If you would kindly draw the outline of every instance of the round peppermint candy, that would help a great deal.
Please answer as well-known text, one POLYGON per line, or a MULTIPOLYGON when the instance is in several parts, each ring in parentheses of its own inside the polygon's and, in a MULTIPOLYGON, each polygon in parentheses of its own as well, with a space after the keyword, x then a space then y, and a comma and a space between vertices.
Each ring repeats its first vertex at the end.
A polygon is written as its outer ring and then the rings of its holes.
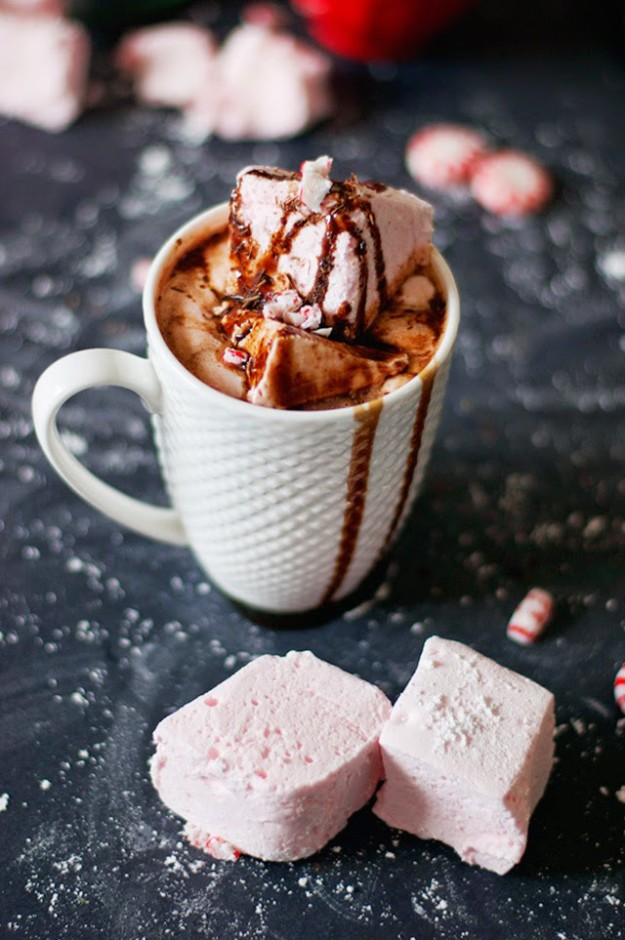
POLYGON ((478 203, 489 212, 500 215, 524 215, 540 211, 550 199, 552 192, 552 180, 548 171, 535 160, 522 153, 511 150, 506 150, 487 155, 480 160, 474 170, 471 183, 472 194, 478 203))
POLYGON ((553 615, 554 603, 552 595, 543 589, 535 587, 531 589, 515 610, 507 626, 507 636, 514 641, 523 645, 534 643, 543 632, 553 615))
POLYGON ((406 167, 415 180, 426 187, 437 189, 444 189, 457 186, 468 181, 478 161, 486 154, 488 147, 485 137, 477 131, 454 124, 439 124, 424 127, 409 139, 406 151, 406 167))

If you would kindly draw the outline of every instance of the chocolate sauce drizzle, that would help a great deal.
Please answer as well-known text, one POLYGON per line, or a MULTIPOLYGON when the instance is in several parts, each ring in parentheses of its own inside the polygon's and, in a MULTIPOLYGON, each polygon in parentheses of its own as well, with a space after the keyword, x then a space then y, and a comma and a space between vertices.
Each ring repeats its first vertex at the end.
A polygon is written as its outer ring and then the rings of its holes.
MULTIPOLYGON (((376 431, 383 405, 383 398, 357 407, 355 414, 356 428, 353 442, 341 539, 332 577, 321 602, 328 603, 338 590, 346 575, 354 553, 364 511, 372 450, 376 431)), ((422 384, 421 393, 413 425, 402 485, 387 534, 379 556, 383 556, 389 548, 395 534, 403 512, 418 461, 436 372, 427 370, 421 376, 422 384)))
POLYGON ((435 376, 435 372, 426 368, 421 374, 421 393, 413 425, 408 455, 401 490, 384 544, 380 553, 380 557, 387 551, 394 537, 404 509, 416 467, 421 447, 427 414, 432 393, 435 376))
POLYGON ((340 542, 333 573, 321 603, 330 601, 340 586, 344 579, 352 559, 360 528, 364 511, 371 457, 377 427, 383 404, 381 399, 357 407, 354 414, 356 424, 352 448, 347 488, 346 501, 340 542))

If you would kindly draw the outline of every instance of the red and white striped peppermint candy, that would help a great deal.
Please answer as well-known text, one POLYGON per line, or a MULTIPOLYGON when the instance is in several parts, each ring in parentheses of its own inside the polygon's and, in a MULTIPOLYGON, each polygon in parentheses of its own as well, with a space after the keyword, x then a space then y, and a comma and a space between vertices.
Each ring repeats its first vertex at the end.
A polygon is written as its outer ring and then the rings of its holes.
POLYGON ((489 212, 500 215, 525 215, 540 211, 550 199, 553 188, 552 179, 548 171, 536 161, 523 153, 512 150, 504 150, 483 157, 477 164, 472 175, 471 184, 472 194, 478 203, 489 212))
POLYGON ((614 682, 614 696, 617 704, 621 711, 625 714, 625 662, 616 674, 614 682))
POLYGON ((230 347, 229 347, 224 350, 222 358, 225 364, 234 366, 239 368, 243 368, 246 366, 249 356, 246 351, 230 347))
POLYGON ((407 145, 405 158, 408 171, 416 181, 427 187, 438 189, 452 188, 468 181, 479 159, 486 154, 488 147, 485 137, 477 131, 456 124, 439 124, 424 127, 410 138, 407 145))
POLYGON ((554 603, 552 595, 548 592, 540 588, 532 588, 515 610, 507 626, 507 636, 514 641, 523 645, 528 645, 532 643, 541 635, 551 618, 553 613, 554 603))

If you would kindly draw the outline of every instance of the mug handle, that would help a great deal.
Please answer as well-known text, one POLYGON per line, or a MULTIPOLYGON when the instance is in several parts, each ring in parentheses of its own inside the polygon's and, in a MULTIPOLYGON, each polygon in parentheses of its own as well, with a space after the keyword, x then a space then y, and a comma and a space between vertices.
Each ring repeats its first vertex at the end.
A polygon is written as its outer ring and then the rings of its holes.
POLYGON ((161 386, 150 361, 126 352, 112 349, 92 349, 72 353, 55 362, 46 369, 37 382, 33 392, 32 407, 35 431, 44 453, 55 470, 76 493, 93 506, 119 523, 143 535, 175 545, 187 545, 188 540, 178 514, 174 509, 154 506, 131 497, 102 481, 82 465, 70 452, 61 440, 56 423, 56 416, 62 405, 75 394, 88 388, 112 385, 128 389, 139 395, 150 413, 159 413, 161 409, 161 386))

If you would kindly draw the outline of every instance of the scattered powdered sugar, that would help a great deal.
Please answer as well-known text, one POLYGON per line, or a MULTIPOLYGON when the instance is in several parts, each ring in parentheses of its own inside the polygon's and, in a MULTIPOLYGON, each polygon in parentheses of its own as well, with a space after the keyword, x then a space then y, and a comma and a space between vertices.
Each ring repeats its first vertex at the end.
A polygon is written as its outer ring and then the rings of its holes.
MULTIPOLYGON (((481 695, 476 697, 470 696, 471 706, 463 704, 463 691, 461 687, 454 699, 441 693, 424 703, 426 710, 432 717, 426 721, 426 727, 434 732, 434 750, 446 751, 454 742, 464 748, 470 747, 476 737, 489 731, 496 722, 501 720, 500 708, 487 696, 481 695)), ((431 668, 435 668, 436 662, 431 662, 431 668)))
POLYGON ((119 204, 119 211, 122 218, 132 220, 163 211, 170 205, 183 203, 193 195, 196 185, 192 176, 180 161, 174 159, 173 150, 164 144, 151 144, 141 151, 137 163, 136 171, 128 190, 121 198, 119 204))
MULTIPOLYGON (((0 234, 0 335, 5 358, 0 368, 3 576, 0 597, 4 730, 19 702, 26 740, 3 739, 0 748, 24 748, 30 769, 15 780, 3 763, 0 842, 19 847, 3 874, 10 903, 26 894, 28 903, 8 915, 8 936, 95 936, 102 925, 127 937, 220 936, 248 940, 312 933, 328 922, 346 935, 472 937, 509 935, 511 924, 527 924, 527 936, 618 938, 622 932, 622 777, 616 777, 625 719, 616 722, 608 677, 625 622, 618 587, 625 523, 623 510, 625 295, 623 188, 603 152, 608 134, 618 146, 603 84, 616 76, 596 72, 592 117, 575 78, 545 98, 534 135, 523 133, 509 87, 498 87, 489 76, 452 88, 462 119, 534 151, 552 166, 564 189, 545 216, 519 223, 480 217, 468 202, 436 200, 437 236, 463 288, 463 323, 427 490, 398 548, 403 570, 387 576, 376 593, 328 626, 295 631, 258 627, 219 597, 186 551, 148 544, 83 506, 49 471, 34 438, 28 397, 44 365, 73 347, 110 346, 145 355, 138 289, 146 268, 131 271, 134 260, 151 258, 164 238, 198 209, 224 200, 246 162, 296 166, 302 148, 264 142, 246 147, 192 146, 169 114, 131 110, 107 124, 107 153, 115 155, 115 170, 59 154, 84 145, 95 124, 54 142, 55 154, 22 128, 2 127, 13 143, 6 169, 8 183, 37 193, 37 203, 0 234), (231 867, 206 858, 180 841, 180 823, 158 804, 147 774, 151 730, 163 715, 218 682, 250 657, 306 644, 377 682, 394 698, 412 674, 424 636, 450 632, 484 652, 494 650, 512 598, 519 595, 538 565, 562 601, 561 618, 538 650, 511 650, 507 664, 557 690, 559 762, 543 807, 536 813, 525 867, 496 891, 481 872, 460 865, 443 847, 404 836, 393 841, 365 811, 322 854, 296 865, 272 866, 244 858, 231 867)), ((61 412, 61 436, 68 449, 111 482, 152 501, 164 500, 146 416, 138 399, 108 388, 92 394, 97 407, 72 400, 61 412)), ((422 117, 422 96, 387 107, 374 108, 364 127, 318 132, 310 152, 334 151, 338 171, 402 183, 404 142, 422 117)), ((494 717, 485 709, 450 716, 450 733, 465 739, 494 717)), ((392 83, 399 69, 382 65, 372 70, 374 81, 392 83)))

